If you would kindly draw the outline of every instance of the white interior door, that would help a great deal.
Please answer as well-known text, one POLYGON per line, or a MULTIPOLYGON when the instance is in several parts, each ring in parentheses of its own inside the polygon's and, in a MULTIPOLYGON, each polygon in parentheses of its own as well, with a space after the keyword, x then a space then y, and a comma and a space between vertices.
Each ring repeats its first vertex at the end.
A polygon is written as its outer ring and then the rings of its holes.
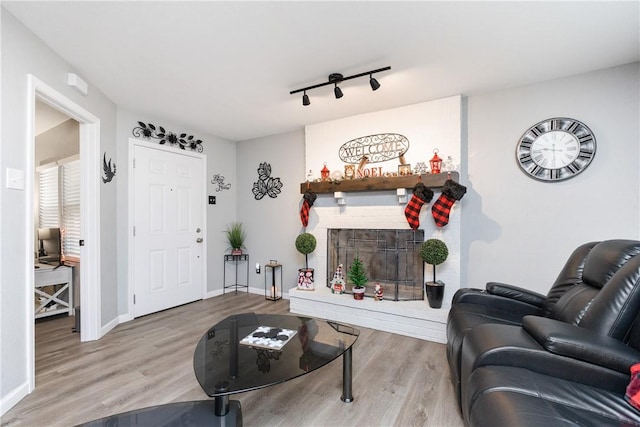
POLYGON ((203 298, 204 227, 203 216, 203 205, 205 198, 204 159, 196 156, 136 145, 134 149, 133 190, 134 227, 133 248, 134 317, 140 316, 173 307, 203 298))

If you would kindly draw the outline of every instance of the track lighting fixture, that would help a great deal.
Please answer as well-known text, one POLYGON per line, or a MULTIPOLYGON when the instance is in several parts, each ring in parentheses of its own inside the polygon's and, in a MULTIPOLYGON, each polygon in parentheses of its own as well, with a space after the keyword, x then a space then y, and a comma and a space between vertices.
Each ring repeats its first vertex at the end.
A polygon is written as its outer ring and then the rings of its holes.
POLYGON ((373 91, 374 91, 380 88, 380 84, 370 73, 370 85, 373 91))
POLYGON ((338 99, 342 97, 343 97, 343 93, 341 89, 337 86, 337 82, 335 85, 334 92, 335 98, 338 99))
POLYGON ((334 94, 336 99, 343 97, 343 93, 338 84, 339 83, 348 80, 365 76, 369 76, 369 82, 372 90, 374 91, 380 88, 380 84, 373 76, 374 73, 390 70, 390 66, 386 67, 361 73, 346 77, 339 73, 334 73, 329 76, 327 82, 322 83, 299 89, 294 90, 289 93, 292 94, 303 92, 302 102, 304 106, 310 105, 309 97, 306 93, 307 90, 313 89, 332 84, 334 84, 334 94))

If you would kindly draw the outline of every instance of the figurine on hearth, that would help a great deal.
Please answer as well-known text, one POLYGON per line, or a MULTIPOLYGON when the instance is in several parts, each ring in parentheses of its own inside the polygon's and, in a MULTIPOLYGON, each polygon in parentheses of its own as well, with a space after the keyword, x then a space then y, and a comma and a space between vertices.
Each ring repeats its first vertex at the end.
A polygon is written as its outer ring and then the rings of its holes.
POLYGON ((337 268, 333 278, 330 282, 332 294, 333 293, 341 294, 344 293, 345 287, 345 282, 343 277, 342 268, 344 267, 340 263, 337 268))
POLYGON ((376 284, 375 286, 374 295, 374 300, 377 301, 381 301, 383 298, 383 292, 384 294, 383 288, 380 284, 376 284))
POLYGON ((300 269, 298 275, 298 280, 297 285, 298 289, 307 290, 314 290, 313 276, 313 272, 308 270, 300 269))

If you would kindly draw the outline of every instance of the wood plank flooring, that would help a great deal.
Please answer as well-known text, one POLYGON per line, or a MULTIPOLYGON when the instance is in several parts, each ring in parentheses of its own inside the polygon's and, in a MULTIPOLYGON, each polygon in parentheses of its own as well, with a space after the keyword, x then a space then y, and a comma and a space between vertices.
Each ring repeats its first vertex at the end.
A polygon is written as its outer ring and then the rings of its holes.
MULTIPOLYGON (((99 341, 80 343, 78 334, 72 334, 73 318, 64 317, 36 323, 36 389, 2 417, 1 426, 71 426, 117 413, 165 403, 209 399, 198 384, 193 372, 192 359, 196 343, 209 327, 231 314, 246 312, 289 314, 288 300, 273 302, 256 295, 240 293, 212 298, 143 317, 118 326, 99 341)), ((462 421, 455 404, 447 366, 444 345, 365 328, 359 328, 361 334, 353 349, 353 384, 354 402, 347 404, 340 401, 342 382, 342 363, 340 359, 312 373, 279 385, 236 395, 231 398, 241 401, 245 426, 463 426, 462 421)))

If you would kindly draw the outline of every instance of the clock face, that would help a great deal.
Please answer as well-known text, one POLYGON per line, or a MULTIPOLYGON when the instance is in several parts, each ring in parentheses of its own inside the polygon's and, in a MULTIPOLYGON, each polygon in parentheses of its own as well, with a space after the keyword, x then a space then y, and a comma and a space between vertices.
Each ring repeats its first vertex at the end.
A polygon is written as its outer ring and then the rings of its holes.
POLYGON ((596 142, 595 137, 589 128, 578 120, 567 118, 552 118, 540 122, 528 129, 521 137, 516 150, 516 157, 519 165, 526 174, 535 179, 547 182, 552 182, 564 180, 574 177, 585 169, 591 162, 596 152, 596 142))

